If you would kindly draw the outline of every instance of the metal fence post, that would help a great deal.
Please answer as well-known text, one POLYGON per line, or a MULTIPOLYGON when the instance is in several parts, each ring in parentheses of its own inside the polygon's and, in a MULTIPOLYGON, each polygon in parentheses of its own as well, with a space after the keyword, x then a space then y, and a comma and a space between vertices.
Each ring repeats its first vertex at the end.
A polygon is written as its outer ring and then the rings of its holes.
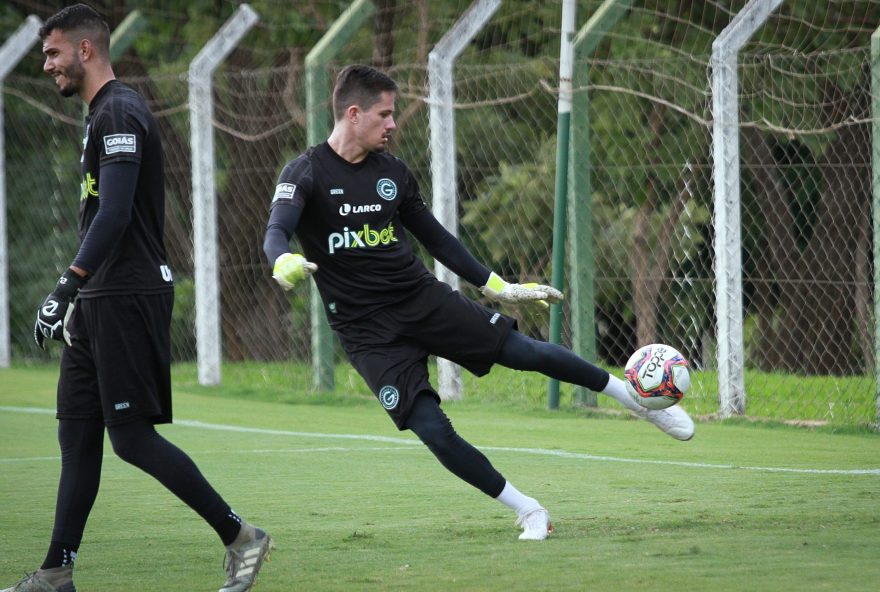
POLYGON ((215 35, 199 52, 189 65, 189 104, 192 165, 193 239, 196 300, 196 331, 198 380, 201 385, 217 385, 221 379, 222 343, 220 305, 220 277, 218 263, 213 113, 212 76, 217 67, 235 47, 241 39, 260 18, 248 4, 241 4, 215 35))
MULTIPOLYGON (((586 61, 609 30, 623 17, 634 0, 605 0, 580 30, 574 40, 573 94, 568 173, 569 177, 568 198, 569 279, 570 292, 567 299, 570 306, 572 334, 572 350, 584 359, 597 360, 595 325, 594 279, 595 273, 593 246, 591 169, 592 165, 590 127, 590 99, 587 87, 589 80, 589 66, 586 61)), ((579 385, 574 390, 574 399, 578 404, 593 407, 598 405, 597 394, 579 385)))
MULTIPOLYGON (((443 36, 430 53, 428 61, 428 76, 430 116, 429 120, 432 176, 432 207, 434 215, 453 236, 458 236, 458 211, 456 169, 456 161, 453 66, 456 59, 474 36, 492 16, 501 5, 501 0, 476 0, 443 36)), ((439 391, 442 399, 461 399, 463 390, 460 367, 446 359, 438 358, 439 391)), ((460 278, 438 262, 434 263, 437 278, 458 290, 460 278)))
POLYGON ((744 358, 742 292, 740 193, 739 109, 737 65, 739 51, 783 0, 750 0, 713 42, 710 62, 712 74, 711 82, 713 126, 713 148, 715 256, 717 334, 718 350, 719 412, 722 417, 745 413, 744 358))
POLYGON ((880 27, 871 35, 871 90, 872 132, 871 152, 872 174, 873 261, 874 333, 875 424, 880 430, 880 118, 880 71, 880 27))
POLYGON ((37 17, 30 14, 16 31, 7 40, 0 49, 0 368, 7 368, 11 364, 9 288, 9 261, 7 235, 7 219, 5 143, 5 131, 3 89, 3 81, 39 39, 38 32, 43 22, 37 17))
MULTIPOLYGON (((576 4, 573 0, 564 0, 562 8, 562 21, 560 57, 557 136, 557 150, 552 259, 552 285, 560 290, 564 290, 564 278, 568 175, 567 171, 572 100, 573 45, 576 4)), ((561 343, 562 303, 550 305, 550 343, 561 343)), ((559 381, 551 378, 548 385, 548 407, 555 410, 559 405, 559 381)))

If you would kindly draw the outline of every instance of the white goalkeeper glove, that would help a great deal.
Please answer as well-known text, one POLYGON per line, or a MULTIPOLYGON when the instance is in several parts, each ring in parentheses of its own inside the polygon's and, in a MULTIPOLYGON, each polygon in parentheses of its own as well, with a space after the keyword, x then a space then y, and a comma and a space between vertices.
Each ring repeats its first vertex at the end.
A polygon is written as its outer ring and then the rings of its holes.
POLYGON ((563 295, 560 291, 551 286, 541 285, 536 283, 516 284, 507 282, 492 271, 485 285, 479 289, 489 299, 511 304, 538 303, 547 308, 548 303, 557 303, 562 301, 563 295))
POLYGON ((317 265, 308 261, 301 254, 284 253, 277 258, 274 264, 273 271, 273 278, 285 291, 293 288, 296 283, 308 277, 317 271, 318 267, 317 265))

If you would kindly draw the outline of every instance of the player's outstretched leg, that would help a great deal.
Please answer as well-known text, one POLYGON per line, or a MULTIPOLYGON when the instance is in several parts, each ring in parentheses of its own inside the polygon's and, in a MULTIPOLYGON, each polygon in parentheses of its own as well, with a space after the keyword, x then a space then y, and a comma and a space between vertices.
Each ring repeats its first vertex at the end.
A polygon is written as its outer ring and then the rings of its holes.
POLYGON ((73 570, 71 566, 62 566, 60 567, 45 569, 40 569, 33 573, 28 574, 21 580, 11 588, 6 588, 0 592, 76 592, 72 577, 73 570))
POLYGON ((585 387, 612 397, 636 415, 648 421, 665 433, 676 439, 684 441, 689 440, 694 436, 695 428, 694 423, 687 413, 678 405, 662 410, 648 410, 640 405, 627 393, 624 382, 619 378, 588 362, 564 347, 528 337, 516 331, 512 331, 502 346, 498 363, 512 369, 541 372, 547 376, 565 382, 585 387))
POLYGON ((660 430, 674 438, 681 441, 687 441, 693 438, 695 431, 694 422, 683 408, 678 405, 674 405, 668 408, 657 410, 652 410, 640 407, 634 410, 635 414, 645 419, 656 426, 660 430))
POLYGON ((226 546, 226 553, 224 562, 227 575, 226 583, 218 592, 242 592, 250 590, 263 563, 269 556, 272 546, 272 539, 266 532, 243 521, 241 531, 237 537, 231 544, 226 546))

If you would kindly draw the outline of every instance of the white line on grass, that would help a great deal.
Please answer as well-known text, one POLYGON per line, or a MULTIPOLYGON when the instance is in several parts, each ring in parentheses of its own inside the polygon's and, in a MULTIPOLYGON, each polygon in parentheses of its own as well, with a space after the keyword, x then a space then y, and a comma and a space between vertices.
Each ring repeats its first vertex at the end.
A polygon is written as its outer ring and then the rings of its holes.
MULTIPOLYGON (((668 465, 694 468, 733 469, 762 472, 770 472, 806 474, 851 475, 880 475, 880 468, 864 469, 818 469, 748 466, 740 466, 729 464, 722 464, 626 458, 537 448, 527 448, 484 446, 477 447, 484 450, 607 462, 668 465)), ((196 428, 230 432, 288 436, 308 438, 357 440, 412 445, 423 445, 419 440, 363 434, 340 434, 283 430, 247 427, 210 423, 194 420, 175 420, 175 425, 196 428)), ((0 406, 0 411, 24 413, 55 414, 54 410, 42 408, 0 406)))
MULTIPOLYGON (((395 446, 388 446, 384 447, 358 447, 354 448, 344 447, 324 447, 302 448, 272 449, 263 449, 247 450, 241 451, 242 454, 284 454, 303 453, 326 452, 358 452, 367 451, 371 452, 378 451, 399 451, 404 450, 409 451, 414 449, 409 447, 395 446)), ((240 451, 219 451, 224 454, 235 453, 240 451)))
MULTIPOLYGON (((274 449, 267 449, 203 450, 187 451, 192 455, 202 456, 212 454, 222 454, 226 455, 233 454, 286 454, 332 452, 343 452, 350 453, 384 451, 412 451, 416 449, 406 446, 388 446, 384 447, 317 447, 274 449)), ((0 464, 36 462, 43 461, 59 461, 61 456, 44 456, 40 457, 22 457, 0 458, 0 464)), ((110 462, 116 458, 114 454, 104 454, 103 459, 110 462)))
POLYGON ((9 463, 26 462, 49 461, 55 461, 60 460, 60 456, 45 456, 43 457, 30 457, 8 458, 0 458, 0 463, 9 463))

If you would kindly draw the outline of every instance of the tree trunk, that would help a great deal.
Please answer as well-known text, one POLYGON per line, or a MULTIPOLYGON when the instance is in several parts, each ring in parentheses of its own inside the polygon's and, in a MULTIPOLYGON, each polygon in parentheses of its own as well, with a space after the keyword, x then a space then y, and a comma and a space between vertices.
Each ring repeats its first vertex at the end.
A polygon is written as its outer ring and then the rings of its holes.
POLYGON ((393 32, 394 21, 397 8, 397 0, 374 0, 376 8, 375 25, 375 42, 372 60, 374 67, 384 70, 389 69, 393 64, 394 39, 393 32))
POLYGON ((759 269, 767 268, 773 281, 756 283, 754 301, 759 311, 758 322, 759 333, 757 362, 762 368, 812 374, 848 374, 861 371, 863 365, 854 354, 853 344, 868 342, 861 328, 867 315, 869 291, 853 288, 868 281, 866 231, 869 224, 870 183, 868 157, 870 153, 869 131, 864 124, 844 126, 821 157, 822 187, 805 248, 798 247, 796 233, 800 230, 791 209, 791 188, 786 185, 771 152, 767 136, 749 127, 743 133, 748 149, 746 155, 756 182, 757 199, 764 222, 765 251, 754 254, 762 260, 759 269), (771 292, 778 289, 778 302, 771 292))
MULTIPOLYGON (((657 209, 658 193, 654 176, 648 173, 646 182, 644 202, 637 209, 633 226, 633 248, 629 255, 632 283, 633 304, 636 323, 636 343, 640 346, 654 342, 658 337, 658 297, 666 272, 658 267, 656 258, 658 253, 654 252, 651 242, 651 221, 657 209)), ((661 143, 664 126, 665 105, 654 104, 649 115, 649 126, 652 132, 652 140, 646 149, 649 154, 654 154, 661 143)), ((651 164, 658 165, 656 157, 651 157, 651 164)))

